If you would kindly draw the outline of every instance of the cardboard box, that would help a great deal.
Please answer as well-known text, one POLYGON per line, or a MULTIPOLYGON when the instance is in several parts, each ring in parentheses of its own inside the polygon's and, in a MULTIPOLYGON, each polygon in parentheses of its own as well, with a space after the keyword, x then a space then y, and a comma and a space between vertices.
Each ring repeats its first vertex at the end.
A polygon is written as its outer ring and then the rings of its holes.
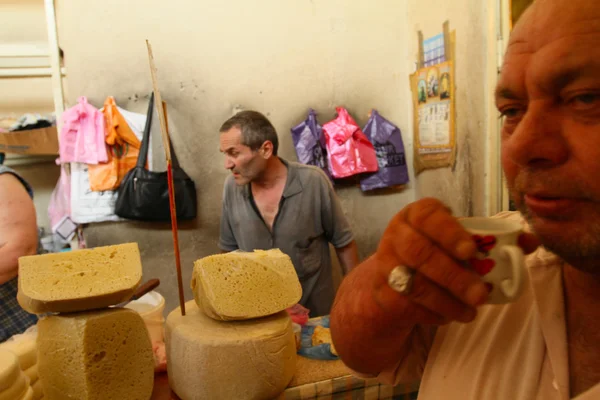
POLYGON ((53 126, 52 127, 30 130, 5 133, 0 133, 0 152, 5 153, 9 153, 39 155, 58 155, 59 151, 57 131, 57 127, 53 126))

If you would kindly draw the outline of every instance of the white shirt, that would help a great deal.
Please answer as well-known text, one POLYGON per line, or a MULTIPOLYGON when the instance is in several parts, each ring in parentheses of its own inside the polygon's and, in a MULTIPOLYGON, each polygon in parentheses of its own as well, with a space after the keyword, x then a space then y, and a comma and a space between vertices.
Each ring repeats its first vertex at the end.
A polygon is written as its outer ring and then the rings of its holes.
MULTIPOLYGON (((383 381, 400 383, 413 379, 424 369, 418 400, 477 400, 497 399, 528 400, 569 399, 569 366, 561 260, 555 255, 541 248, 527 258, 528 282, 525 292, 516 302, 506 305, 487 305, 480 308, 476 319, 470 324, 453 323, 438 329, 424 365, 427 348, 431 342, 424 330, 412 341, 411 354, 400 361, 393 370, 383 371, 379 377, 383 381)), ((600 383, 575 398, 579 400, 600 400, 600 383)), ((508 213, 498 216, 513 219, 520 218, 518 213, 508 213)))

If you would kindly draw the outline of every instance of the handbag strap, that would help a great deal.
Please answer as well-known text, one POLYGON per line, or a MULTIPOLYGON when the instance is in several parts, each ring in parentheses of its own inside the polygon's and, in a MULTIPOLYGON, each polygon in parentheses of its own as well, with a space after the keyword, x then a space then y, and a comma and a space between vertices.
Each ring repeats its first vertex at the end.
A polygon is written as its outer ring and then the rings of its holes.
MULTIPOLYGON (((143 134, 143 138, 138 157, 136 167, 140 167, 145 168, 149 146, 153 114, 154 104, 154 92, 152 92, 150 98, 147 112, 147 116, 143 134)), ((168 139, 171 152, 172 167, 175 169, 181 168, 180 167, 178 160, 169 135, 168 139)), ((166 108, 165 110, 165 118, 166 116, 166 108)))
POLYGON ((143 135, 143 137, 137 161, 136 167, 140 167, 145 168, 149 146, 153 111, 154 103, 154 94, 152 91, 150 98, 148 106, 147 115, 143 135))

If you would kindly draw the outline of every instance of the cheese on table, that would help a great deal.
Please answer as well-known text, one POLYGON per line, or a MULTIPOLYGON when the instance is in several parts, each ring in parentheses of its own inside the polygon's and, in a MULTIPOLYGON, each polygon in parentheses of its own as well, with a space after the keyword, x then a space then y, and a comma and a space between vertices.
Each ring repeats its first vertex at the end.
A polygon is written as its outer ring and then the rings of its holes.
POLYGON ((37 380, 36 382, 31 385, 33 393, 33 399, 37 400, 42 398, 44 394, 43 393, 43 388, 42 384, 40 380, 37 380))
POLYGON ((37 355, 36 334, 25 334, 17 336, 19 337, 13 340, 9 339, 9 340, 0 344, 0 349, 9 351, 16 355, 19 363, 22 370, 25 370, 33 366, 37 361, 37 355))
POLYGON ((19 258, 18 292, 17 299, 22 308, 31 313, 62 312, 74 312, 102 308, 117 304, 129 299, 141 281, 142 267, 137 242, 119 245, 24 257, 19 258))
POLYGON ((0 350, 0 393, 11 387, 16 382, 19 377, 23 375, 22 371, 19 365, 17 356, 11 352, 1 349, 0 350))
POLYGON ((34 400, 34 394, 33 390, 31 386, 30 385, 27 389, 26 393, 19 399, 22 400, 34 400))
POLYGON ((19 373, 16 378, 16 379, 10 382, 10 386, 0 392, 0 400, 13 400, 22 398, 27 392, 30 387, 29 380, 19 368, 19 373))
POLYGON ((295 373, 296 361, 295 342, 291 320, 285 311, 268 317, 246 321, 219 321, 206 316, 197 306, 194 301, 186 302, 186 316, 181 316, 180 310, 176 309, 169 314, 166 325, 167 366, 170 385, 174 392, 183 400, 258 400, 275 398, 284 391, 295 373))
POLYGON ((152 348, 147 329, 141 316, 133 310, 120 308, 101 310, 52 316, 42 319, 38 323, 38 368, 39 378, 42 382, 45 399, 54 400, 76 399, 81 400, 105 400, 109 399, 148 400, 152 394, 154 374, 154 362, 152 348))
POLYGON ((290 258, 278 249, 265 251, 259 250, 252 252, 234 252, 206 257, 195 262, 191 285, 193 290, 196 303, 209 316, 215 319, 228 320, 240 320, 256 318, 271 315, 279 312, 298 303, 302 295, 302 288, 290 258))
POLYGON ((38 368, 37 364, 35 364, 24 371, 25 375, 29 378, 31 384, 35 383, 38 379, 38 368))

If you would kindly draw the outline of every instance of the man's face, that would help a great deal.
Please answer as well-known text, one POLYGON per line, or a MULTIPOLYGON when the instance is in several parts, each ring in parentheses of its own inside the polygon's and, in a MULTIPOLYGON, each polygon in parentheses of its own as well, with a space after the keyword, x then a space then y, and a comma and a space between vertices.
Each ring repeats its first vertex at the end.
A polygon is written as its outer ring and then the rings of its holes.
POLYGON ((266 160, 260 156, 259 151, 254 151, 249 147, 242 143, 242 135, 241 131, 238 127, 234 127, 229 130, 220 134, 220 150, 225 156, 225 168, 231 170, 237 185, 244 185, 258 178, 264 171, 266 164, 266 160))
POLYGON ((513 31, 497 91, 497 105, 505 120, 502 131, 502 164, 513 199, 517 207, 526 217, 544 245, 569 262, 591 260, 600 256, 600 9, 596 0, 537 0, 513 31))

